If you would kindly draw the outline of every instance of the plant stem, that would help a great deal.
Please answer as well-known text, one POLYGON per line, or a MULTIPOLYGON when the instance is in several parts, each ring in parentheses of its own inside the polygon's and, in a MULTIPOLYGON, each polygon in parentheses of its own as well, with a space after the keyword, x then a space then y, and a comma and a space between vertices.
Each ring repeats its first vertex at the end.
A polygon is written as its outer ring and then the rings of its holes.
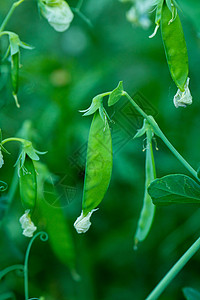
POLYGON ((157 134, 163 141, 170 150, 174 155, 185 167, 199 182, 200 180, 197 175, 197 173, 190 165, 180 154, 174 147, 167 138, 161 130, 158 125, 152 117, 147 115, 136 103, 128 94, 128 93, 124 91, 123 93, 124 97, 125 95, 129 101, 140 114, 147 120, 154 130, 155 134, 157 134))
POLYGON ((24 2, 24 0, 20 0, 14 3, 13 4, 10 9, 3 22, 0 28, 0 32, 2 32, 7 24, 15 9, 17 7, 23 2, 24 2))
POLYGON ((198 238, 194 243, 185 253, 170 270, 155 288, 145 300, 156 300, 161 294, 168 285, 175 277, 181 270, 195 253, 200 249, 200 238, 198 238))
POLYGON ((18 270, 22 270, 22 271, 24 270, 24 266, 19 264, 20 265, 15 265, 8 267, 0 272, 0 280, 7 274, 10 272, 18 270))
MULTIPOLYGON (((29 296, 28 283, 28 261, 31 248, 32 245, 35 239, 39 236, 42 241, 47 241, 48 237, 47 233, 45 232, 38 232, 38 233, 34 235, 28 245, 27 250, 25 255, 24 268, 24 282, 25 296, 25 300, 29 300, 29 296)), ((34 298, 32 299, 36 299, 38 298, 34 298)))
POLYGON ((14 138, 10 138, 4 139, 1 143, 2 145, 8 142, 13 141, 17 141, 22 143, 26 140, 25 139, 13 137, 14 138))
POLYGON ((93 26, 91 22, 80 10, 81 9, 75 8, 71 8, 71 10, 81 18, 90 28, 93 28, 93 26))

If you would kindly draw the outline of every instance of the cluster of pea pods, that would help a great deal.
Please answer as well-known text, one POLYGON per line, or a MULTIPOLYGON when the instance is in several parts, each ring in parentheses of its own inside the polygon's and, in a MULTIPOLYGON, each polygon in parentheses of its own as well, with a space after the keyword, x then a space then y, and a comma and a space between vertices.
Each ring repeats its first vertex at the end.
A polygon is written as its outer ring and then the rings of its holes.
MULTIPOLYGON (((83 116, 94 115, 89 134, 86 168, 81 215, 76 221, 74 225, 78 233, 83 233, 87 231, 91 225, 90 217, 102 200, 105 194, 110 182, 112 170, 112 140, 109 125, 109 119, 108 115, 103 107, 103 96, 109 96, 108 102, 108 106, 114 105, 124 94, 122 83, 121 81, 114 91, 99 95, 94 98, 90 107, 85 112, 83 116)), ((192 97, 189 90, 188 63, 188 57, 186 44, 182 27, 175 2, 168 0, 157 0, 155 12, 155 29, 150 38, 154 37, 160 27, 164 47, 167 61, 172 78, 178 89, 178 90, 173 100, 175 107, 185 107, 192 103, 192 97)), ((145 119, 143 128, 139 130, 135 137, 146 135, 146 159, 145 172, 146 176, 144 197, 143 205, 135 236, 135 249, 138 242, 142 241, 147 237, 153 221, 155 207, 147 190, 150 184, 156 177, 154 158, 153 156, 152 141, 155 132, 151 125, 145 119)))

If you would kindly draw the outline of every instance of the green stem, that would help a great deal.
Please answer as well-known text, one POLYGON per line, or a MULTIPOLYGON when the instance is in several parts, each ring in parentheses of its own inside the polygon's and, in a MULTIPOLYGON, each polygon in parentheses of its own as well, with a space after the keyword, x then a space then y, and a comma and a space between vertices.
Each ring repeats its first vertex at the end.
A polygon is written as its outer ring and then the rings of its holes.
POLYGON ((8 142, 13 141, 17 141, 23 143, 27 140, 21 138, 11 137, 13 138, 8 138, 3 140, 1 143, 2 145, 8 142))
POLYGON ((13 4, 10 9, 3 22, 0 28, 0 32, 2 32, 7 24, 15 9, 17 7, 23 2, 24 2, 24 0, 20 0, 14 3, 13 4))
POLYGON ((197 175, 197 173, 190 165, 179 153, 170 142, 161 130, 158 125, 152 117, 147 115, 125 91, 123 92, 123 96, 126 96, 129 101, 140 114, 147 120, 154 130, 155 134, 157 134, 163 141, 170 150, 174 155, 185 167, 199 182, 200 180, 197 175))
POLYGON ((81 18, 90 28, 93 28, 93 26, 91 22, 79 9, 75 8, 71 8, 71 10, 81 18))
POLYGON ((25 296, 25 300, 29 300, 28 282, 28 261, 31 248, 32 245, 35 239, 39 236, 42 241, 47 241, 48 237, 47 233, 45 232, 37 232, 39 233, 35 234, 29 243, 29 245, 28 245, 25 257, 24 268, 24 282, 25 296))
POLYGON ((164 290, 170 283, 181 270, 191 258, 200 248, 200 239, 199 237, 196 241, 185 253, 170 270, 155 288, 146 299, 147 300, 156 300, 161 295, 164 290))
POLYGON ((15 265, 8 267, 0 272, 0 280, 6 275, 10 272, 18 270, 22 270, 22 271, 24 270, 24 266, 22 265, 15 265))
POLYGON ((101 94, 102 97, 108 96, 112 93, 110 92, 106 92, 101 94))
POLYGON ((8 36, 13 32, 7 31, 4 31, 0 32, 0 37, 4 35, 8 35, 8 36))

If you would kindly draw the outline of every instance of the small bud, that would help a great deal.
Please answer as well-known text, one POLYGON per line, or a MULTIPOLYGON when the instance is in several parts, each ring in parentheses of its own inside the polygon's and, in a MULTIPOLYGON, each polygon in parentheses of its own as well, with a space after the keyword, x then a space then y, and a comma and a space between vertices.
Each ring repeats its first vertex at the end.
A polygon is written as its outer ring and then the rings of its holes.
POLYGON ((63 0, 58 0, 54 1, 50 0, 39 0, 38 3, 41 13, 48 21, 49 23, 56 31, 61 32, 67 30, 70 25, 70 24, 73 19, 73 14, 68 4, 63 0))
POLYGON ((2 167, 4 163, 3 156, 1 150, 0 151, 0 169, 2 167))
POLYGON ((191 105, 192 103, 192 98, 189 88, 189 82, 190 78, 188 76, 186 83, 184 87, 184 91, 183 92, 178 89, 178 90, 174 97, 173 101, 176 108, 181 107, 186 107, 187 105, 191 105))
POLYGON ((30 210, 26 210, 24 216, 23 214, 19 220, 21 224, 22 230, 23 228, 23 235, 25 235, 27 237, 32 237, 34 232, 38 229, 37 228, 31 220, 29 213, 30 213, 30 210))
POLYGON ((99 209, 94 209, 90 212, 85 216, 84 217, 83 211, 82 211, 80 216, 77 219, 74 224, 74 226, 77 232, 80 233, 84 233, 88 231, 91 225, 90 218, 93 212, 99 209))

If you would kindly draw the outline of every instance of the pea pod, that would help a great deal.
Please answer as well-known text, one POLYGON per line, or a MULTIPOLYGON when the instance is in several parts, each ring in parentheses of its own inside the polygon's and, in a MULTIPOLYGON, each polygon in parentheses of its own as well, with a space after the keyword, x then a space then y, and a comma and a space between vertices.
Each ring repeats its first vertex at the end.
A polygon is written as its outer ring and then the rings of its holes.
POLYGON ((112 169, 112 143, 110 130, 108 122, 105 116, 103 121, 98 111, 94 115, 89 134, 87 154, 86 169, 84 185, 83 197, 82 206, 82 212, 81 216, 77 219, 74 225, 78 233, 86 232, 89 228, 91 224, 89 220, 92 213, 102 200, 106 192, 110 182, 112 169))
POLYGON ((153 153, 152 144, 153 132, 150 126, 151 125, 147 125, 146 134, 146 153, 145 174, 145 189, 144 196, 143 205, 138 223, 136 232, 135 237, 135 248, 137 248, 137 244, 142 241, 146 238, 150 230, 153 220, 154 216, 155 208, 154 204, 153 204, 150 196, 147 191, 147 189, 150 184, 156 177, 154 158, 153 153))
POLYGON ((19 74, 18 76, 19 72, 19 52, 15 53, 15 54, 11 56, 11 79, 13 91, 13 96, 16 102, 17 107, 21 107, 20 106, 18 102, 17 96, 18 88, 19 74))
POLYGON ((180 19, 177 12, 175 19, 172 20, 172 13, 164 2, 162 9, 161 26, 161 30, 164 47, 167 60, 169 68, 172 78, 177 86, 181 92, 184 92, 186 83, 188 76, 188 57, 186 44, 182 27, 180 19))
POLYGON ((27 155, 26 154, 24 165, 19 170, 19 175, 20 175, 19 179, 20 195, 22 204, 25 209, 34 209, 36 203, 37 193, 37 188, 36 173, 34 165, 32 159, 27 155))

